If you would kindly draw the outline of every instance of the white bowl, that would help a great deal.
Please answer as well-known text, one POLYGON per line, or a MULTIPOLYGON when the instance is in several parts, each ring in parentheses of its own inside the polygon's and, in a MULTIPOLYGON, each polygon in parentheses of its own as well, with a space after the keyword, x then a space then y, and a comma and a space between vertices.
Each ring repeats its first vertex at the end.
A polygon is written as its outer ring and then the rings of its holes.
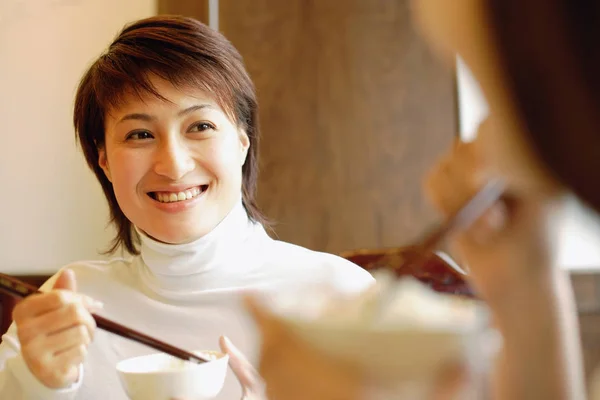
POLYGON ((118 363, 116 367, 122 384, 131 400, 169 400, 173 399, 198 400, 213 399, 218 395, 224 384, 229 359, 228 355, 219 352, 205 351, 200 351, 195 353, 214 356, 215 360, 200 364, 183 361, 163 353, 159 353, 127 359, 118 363))

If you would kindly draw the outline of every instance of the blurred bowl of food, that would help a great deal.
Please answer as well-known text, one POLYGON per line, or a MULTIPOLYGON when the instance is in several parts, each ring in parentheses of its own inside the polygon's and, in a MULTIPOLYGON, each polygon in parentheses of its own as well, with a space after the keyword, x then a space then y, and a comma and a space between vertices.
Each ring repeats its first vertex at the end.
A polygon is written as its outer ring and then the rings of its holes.
MULTIPOLYGON (((365 376, 379 385, 388 387, 409 386, 425 388, 448 366, 459 364, 469 369, 488 360, 477 360, 484 342, 497 339, 496 333, 489 328, 486 308, 480 301, 470 298, 437 292, 418 280, 405 277, 398 280, 390 271, 374 274, 378 282, 374 287, 358 296, 340 296, 320 290, 312 293, 277 293, 265 298, 265 304, 295 335, 323 353, 347 363, 362 370, 365 376)), ((410 395, 401 398, 424 398, 410 395)))

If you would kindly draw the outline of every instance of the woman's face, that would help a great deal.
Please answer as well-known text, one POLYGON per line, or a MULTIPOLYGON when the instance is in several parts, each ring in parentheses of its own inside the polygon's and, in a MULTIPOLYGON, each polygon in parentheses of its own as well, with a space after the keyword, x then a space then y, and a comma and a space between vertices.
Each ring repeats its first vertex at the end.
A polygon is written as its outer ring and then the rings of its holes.
POLYGON ((119 206, 127 218, 136 226, 150 236, 162 242, 176 244, 187 243, 205 235, 218 225, 241 198, 242 170, 249 146, 249 139, 245 132, 237 126, 217 104, 211 95, 197 89, 182 90, 161 79, 154 77, 150 80, 159 94, 169 101, 150 95, 140 98, 134 95, 127 96, 122 104, 109 112, 105 120, 105 147, 100 151, 99 164, 112 184, 119 206))
POLYGON ((412 0, 413 18, 417 27, 436 53, 450 63, 455 63, 455 54, 459 54, 470 68, 481 87, 490 108, 490 115, 485 123, 479 129, 477 141, 487 162, 492 171, 509 179, 516 188, 530 189, 550 186, 554 188, 556 183, 550 176, 526 141, 526 136, 521 122, 517 114, 506 83, 494 42, 486 4, 486 0, 412 0))

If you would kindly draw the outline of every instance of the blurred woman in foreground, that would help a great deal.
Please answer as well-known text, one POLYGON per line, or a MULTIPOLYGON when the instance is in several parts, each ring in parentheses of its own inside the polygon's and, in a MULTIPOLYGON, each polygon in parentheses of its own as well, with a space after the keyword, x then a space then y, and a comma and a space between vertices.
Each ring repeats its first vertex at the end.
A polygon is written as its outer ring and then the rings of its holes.
MULTIPOLYGON (((496 399, 585 399, 576 309, 568 275, 556 266, 557 228, 567 196, 574 194, 596 211, 600 211, 600 82, 600 51, 596 39, 600 38, 600 2, 567 0, 414 0, 413 5, 416 24, 438 54, 451 63, 459 53, 479 80, 490 107, 490 116, 480 127, 478 137, 473 143, 457 145, 433 170, 427 183, 428 194, 438 209, 446 215, 453 213, 491 177, 500 177, 508 183, 507 195, 468 231, 453 238, 457 248, 470 267, 470 282, 489 306, 496 327, 503 337, 503 346, 495 361, 492 377, 491 398, 496 399)), ((363 399, 366 384, 356 370, 335 360, 329 359, 290 334, 276 318, 254 305, 254 313, 264 334, 260 372, 266 382, 270 398, 279 400, 298 399, 363 399)), ((452 398, 455 379, 446 379, 438 395, 452 398)))

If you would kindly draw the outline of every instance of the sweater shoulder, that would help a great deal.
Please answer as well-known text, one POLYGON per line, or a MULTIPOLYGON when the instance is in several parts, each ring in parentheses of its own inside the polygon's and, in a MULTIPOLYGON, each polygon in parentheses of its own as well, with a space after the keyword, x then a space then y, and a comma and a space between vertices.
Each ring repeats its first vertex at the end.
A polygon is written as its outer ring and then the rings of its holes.
POLYGON ((115 258, 108 260, 81 260, 70 263, 62 267, 52 276, 45 282, 41 288, 42 291, 50 290, 58 277, 62 272, 68 269, 74 273, 77 283, 78 291, 86 292, 90 289, 95 289, 99 287, 104 287, 104 284, 130 280, 132 271, 132 260, 121 258, 115 258))

